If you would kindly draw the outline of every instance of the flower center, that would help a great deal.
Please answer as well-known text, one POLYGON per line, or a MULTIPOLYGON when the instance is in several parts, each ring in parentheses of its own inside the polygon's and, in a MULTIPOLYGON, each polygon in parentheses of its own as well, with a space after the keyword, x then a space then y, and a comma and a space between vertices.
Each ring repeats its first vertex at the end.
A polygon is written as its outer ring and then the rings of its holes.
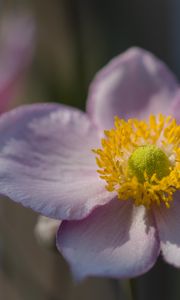
POLYGON ((180 189, 180 127, 173 118, 160 115, 156 116, 150 116, 149 121, 140 121, 136 119, 130 119, 127 121, 122 120, 117 117, 115 119, 114 128, 104 132, 105 136, 102 140, 102 149, 93 150, 96 155, 96 161, 99 168, 97 172, 106 183, 106 189, 110 192, 116 192, 119 200, 126 200, 133 199, 136 205, 143 205, 148 208, 153 204, 160 205, 164 203, 166 207, 169 207, 175 191, 180 189))
POLYGON ((145 173, 149 179, 150 178, 155 174, 156 174, 157 178, 161 179, 166 176, 170 173, 170 162, 166 154, 161 149, 154 145, 144 145, 146 146, 139 147, 133 152, 128 160, 129 173, 133 176, 136 176, 139 182, 144 182, 145 180, 145 173))

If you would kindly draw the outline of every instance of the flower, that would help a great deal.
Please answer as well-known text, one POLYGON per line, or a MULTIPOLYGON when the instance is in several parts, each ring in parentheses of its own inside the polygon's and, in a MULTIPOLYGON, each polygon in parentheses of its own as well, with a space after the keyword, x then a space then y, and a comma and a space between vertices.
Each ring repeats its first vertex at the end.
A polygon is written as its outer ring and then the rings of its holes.
POLYGON ((161 250, 165 260, 178 267, 180 266, 180 243, 179 228, 180 224, 179 179, 180 152, 179 147, 180 128, 178 124, 180 119, 179 108, 179 86, 175 78, 163 63, 146 51, 136 48, 132 48, 112 61, 98 73, 90 87, 86 113, 67 106, 55 104, 40 104, 23 106, 4 114, 0 119, 0 193, 46 216, 62 221, 57 234, 57 246, 69 263, 76 278, 81 279, 87 276, 133 277, 144 273, 153 266, 161 250))
POLYGON ((1 38, 0 71, 0 113, 7 110, 10 101, 14 100, 20 89, 22 85, 25 73, 30 64, 32 60, 34 50, 35 42, 35 26, 33 18, 29 15, 22 12, 5 15, 1 25, 1 38))

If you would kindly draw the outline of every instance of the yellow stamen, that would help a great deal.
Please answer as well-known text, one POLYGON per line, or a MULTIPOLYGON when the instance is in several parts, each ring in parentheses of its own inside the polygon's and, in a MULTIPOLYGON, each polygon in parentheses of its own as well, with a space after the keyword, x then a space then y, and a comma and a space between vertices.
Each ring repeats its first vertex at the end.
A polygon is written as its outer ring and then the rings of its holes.
POLYGON ((106 137, 102 139, 102 149, 93 150, 97 155, 96 160, 99 168, 98 172, 101 178, 106 181, 106 189, 111 192, 116 191, 119 199, 122 200, 134 199, 135 205, 143 205, 147 207, 154 203, 158 205, 162 203, 169 207, 175 191, 180 189, 180 127, 173 118, 164 116, 159 113, 158 117, 151 115, 148 122, 142 121, 135 119, 131 119, 124 121, 115 116, 115 128, 104 132, 106 137))

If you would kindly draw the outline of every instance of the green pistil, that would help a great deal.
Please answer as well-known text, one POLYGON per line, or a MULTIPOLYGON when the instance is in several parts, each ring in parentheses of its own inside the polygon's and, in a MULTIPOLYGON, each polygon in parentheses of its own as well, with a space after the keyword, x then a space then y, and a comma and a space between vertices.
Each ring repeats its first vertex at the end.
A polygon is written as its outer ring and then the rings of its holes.
POLYGON ((133 152, 128 161, 128 166, 129 172, 132 176, 136 176, 140 182, 144 182, 145 180, 144 176, 145 174, 150 178, 155 174, 158 179, 161 179, 166 176, 170 173, 170 164, 169 160, 167 156, 161 149, 154 145, 144 145, 146 146, 141 146, 139 147, 133 152))

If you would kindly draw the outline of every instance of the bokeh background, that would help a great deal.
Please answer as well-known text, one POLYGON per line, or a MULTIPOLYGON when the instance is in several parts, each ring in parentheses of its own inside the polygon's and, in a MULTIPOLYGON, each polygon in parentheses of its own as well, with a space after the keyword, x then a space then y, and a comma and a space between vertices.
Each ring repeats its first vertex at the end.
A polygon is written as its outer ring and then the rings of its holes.
MULTIPOLYGON (((97 71, 112 58, 125 50, 129 47, 134 45, 142 47, 152 52, 168 64, 178 77, 180 76, 180 2, 176 0, 153 0, 149 1, 137 0, 53 0, 49 1, 37 0, 22 0, 16 1, 0 0, 0 32, 3 22, 11 15, 19 13, 30 15, 34 23, 35 32, 31 42, 32 52, 25 71, 20 78, 21 82, 19 90, 15 93, 8 108, 23 104, 41 102, 59 102, 78 107, 84 110, 89 84, 97 71)), ((33 212, 13 203, 7 199, 0 199, 0 300, 59 300, 120 299, 124 300, 137 299, 143 300, 158 299, 169 300, 180 299, 180 271, 163 263, 161 258, 154 268, 148 273, 131 282, 133 289, 133 295, 129 288, 129 282, 106 279, 91 278, 78 285, 73 284, 67 265, 61 256, 53 249, 49 249, 38 244, 34 234, 34 229, 38 216, 33 212)), ((0 44, 0 57, 1 55, 1 42, 0 44)))

